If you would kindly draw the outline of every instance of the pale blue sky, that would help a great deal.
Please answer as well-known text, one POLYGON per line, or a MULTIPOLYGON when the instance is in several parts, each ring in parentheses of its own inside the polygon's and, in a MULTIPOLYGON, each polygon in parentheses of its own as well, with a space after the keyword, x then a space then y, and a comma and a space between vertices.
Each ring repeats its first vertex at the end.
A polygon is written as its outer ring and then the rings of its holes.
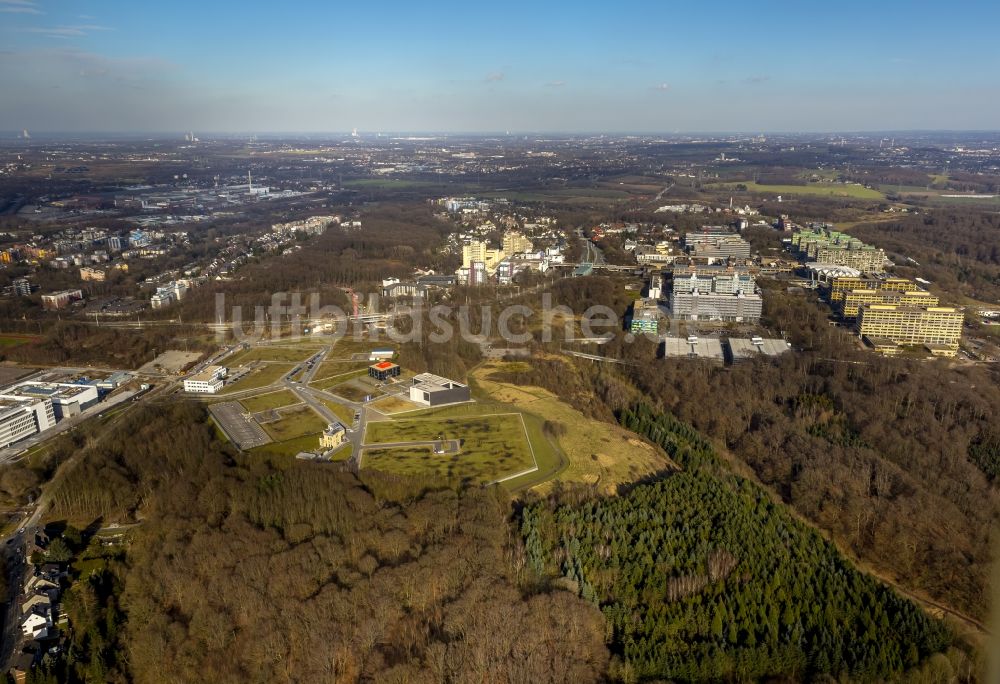
POLYGON ((516 2, 498 3, 171 2, 159 4, 114 0, 0 0, 0 130, 75 131, 343 131, 356 127, 364 131, 794 131, 1000 128, 1000 50, 996 49, 1000 2, 858 2, 570 3, 516 2))

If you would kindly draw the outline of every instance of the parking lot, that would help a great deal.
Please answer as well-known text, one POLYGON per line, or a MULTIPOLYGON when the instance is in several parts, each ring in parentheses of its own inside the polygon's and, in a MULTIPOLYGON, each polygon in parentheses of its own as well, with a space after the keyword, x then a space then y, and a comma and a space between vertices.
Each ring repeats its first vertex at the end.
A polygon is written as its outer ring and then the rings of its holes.
POLYGON ((272 441, 268 434, 252 418, 248 419, 242 406, 237 402, 223 402, 209 407, 209 411, 230 440, 241 449, 245 450, 264 445, 272 441))

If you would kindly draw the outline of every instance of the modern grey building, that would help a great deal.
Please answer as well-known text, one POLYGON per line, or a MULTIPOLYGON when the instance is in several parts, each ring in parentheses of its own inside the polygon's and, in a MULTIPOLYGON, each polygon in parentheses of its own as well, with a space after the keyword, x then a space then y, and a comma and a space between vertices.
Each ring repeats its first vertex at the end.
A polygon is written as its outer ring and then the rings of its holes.
POLYGON ((429 406, 435 406, 444 404, 469 401, 471 396, 469 387, 452 380, 428 373, 424 373, 414 376, 409 390, 409 397, 411 401, 429 406))

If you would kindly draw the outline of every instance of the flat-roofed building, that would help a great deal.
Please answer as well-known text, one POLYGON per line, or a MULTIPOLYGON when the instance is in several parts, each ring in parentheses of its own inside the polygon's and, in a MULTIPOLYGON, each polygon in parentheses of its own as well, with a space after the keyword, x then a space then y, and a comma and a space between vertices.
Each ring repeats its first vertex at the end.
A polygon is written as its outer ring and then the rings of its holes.
POLYGON ((657 334, 659 329, 659 320, 660 314, 657 302, 654 298, 637 300, 633 305, 633 311, 629 328, 631 333, 648 333, 657 334))
POLYGON ((687 232, 683 237, 684 248, 687 248, 699 244, 711 243, 720 239, 740 237, 726 226, 713 226, 705 225, 687 232))
POLYGON ((55 418, 59 420, 77 415, 98 402, 99 398, 97 385, 91 384, 57 383, 33 381, 25 381, 12 386, 4 390, 5 395, 19 396, 50 401, 53 407, 55 418))
POLYGON ((959 347, 964 316, 961 310, 950 307, 921 307, 881 304, 867 304, 860 307, 856 326, 859 335, 874 345, 873 340, 883 338, 899 345, 940 345, 940 349, 949 349, 954 356, 959 347))
POLYGON ((48 398, 5 394, 0 394, 0 448, 5 448, 23 439, 53 427, 57 423, 52 402, 48 398))
POLYGON ((730 362, 734 363, 761 356, 776 357, 789 351, 792 347, 786 340, 774 338, 763 338, 755 336, 749 339, 741 338, 728 338, 726 346, 730 362))
POLYGON ((222 389, 227 372, 227 370, 224 366, 208 366, 201 371, 189 377, 184 380, 184 391, 192 393, 206 393, 213 394, 217 393, 222 389))
POLYGON ((392 377, 398 377, 401 373, 401 369, 399 365, 388 361, 381 361, 371 365, 368 370, 369 376, 380 381, 385 381, 392 377))
POLYGON ((703 294, 715 293, 724 294, 735 294, 740 291, 751 293, 756 290, 756 282, 749 270, 743 267, 710 266, 704 265, 685 265, 673 267, 671 271, 671 289, 673 293, 689 293, 697 291, 703 294))
POLYGON ((444 404, 471 401, 471 394, 468 386, 450 379, 428 373, 422 373, 415 376, 409 389, 409 397, 411 401, 429 406, 436 406, 444 404))
POLYGON ((716 338, 701 338, 693 335, 686 338, 676 337, 664 337, 664 358, 679 358, 702 359, 723 364, 725 359, 720 339, 716 338))
POLYGON ((685 320, 707 320, 745 322, 755 322, 760 319, 762 312, 762 298, 756 293, 719 294, 715 293, 703 294, 696 291, 689 293, 675 293, 671 298, 671 313, 673 317, 685 320))
POLYGON ((866 304, 888 304, 908 306, 936 307, 939 303, 938 297, 924 290, 900 291, 877 289, 858 289, 844 293, 844 298, 838 301, 835 307, 843 318, 857 318, 859 307, 866 304))
POLYGON ((913 281, 907 278, 889 277, 863 276, 859 273, 851 276, 844 275, 833 277, 829 282, 829 298, 831 303, 842 301, 849 292, 856 290, 872 290, 902 292, 920 290, 921 288, 913 281))
POLYGON ((533 243, 529 238, 518 231, 509 231, 503 235, 502 242, 502 250, 505 254, 510 255, 529 252, 533 251, 533 243))
POLYGON ((81 280, 90 281, 103 282, 106 278, 106 272, 102 269, 84 266, 86 267, 81 267, 79 272, 81 280))
POLYGON ((844 266, 854 268, 866 273, 883 273, 885 266, 885 250, 868 245, 854 237, 826 226, 820 226, 814 229, 806 229, 794 232, 789 243, 798 254, 808 260, 830 265, 844 266))

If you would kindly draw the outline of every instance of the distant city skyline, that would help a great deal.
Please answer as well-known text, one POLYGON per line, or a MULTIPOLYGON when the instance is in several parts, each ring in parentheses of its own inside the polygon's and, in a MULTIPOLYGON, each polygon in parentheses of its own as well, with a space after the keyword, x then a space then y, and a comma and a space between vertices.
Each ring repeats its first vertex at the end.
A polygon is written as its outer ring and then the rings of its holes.
POLYGON ((807 132, 1000 129, 1000 57, 993 33, 1000 17, 998 3, 968 2, 949 5, 947 12, 923 2, 848 2, 807 12, 800 3, 716 3, 710 6, 625 3, 611 7, 589 2, 553 7, 543 3, 512 2, 498 8, 456 3, 418 4, 390 2, 373 9, 308 1, 285 5, 175 2, 155 9, 141 3, 65 0, 0 0, 0 130, 43 132, 255 132, 296 133, 401 131, 551 133, 807 132))

